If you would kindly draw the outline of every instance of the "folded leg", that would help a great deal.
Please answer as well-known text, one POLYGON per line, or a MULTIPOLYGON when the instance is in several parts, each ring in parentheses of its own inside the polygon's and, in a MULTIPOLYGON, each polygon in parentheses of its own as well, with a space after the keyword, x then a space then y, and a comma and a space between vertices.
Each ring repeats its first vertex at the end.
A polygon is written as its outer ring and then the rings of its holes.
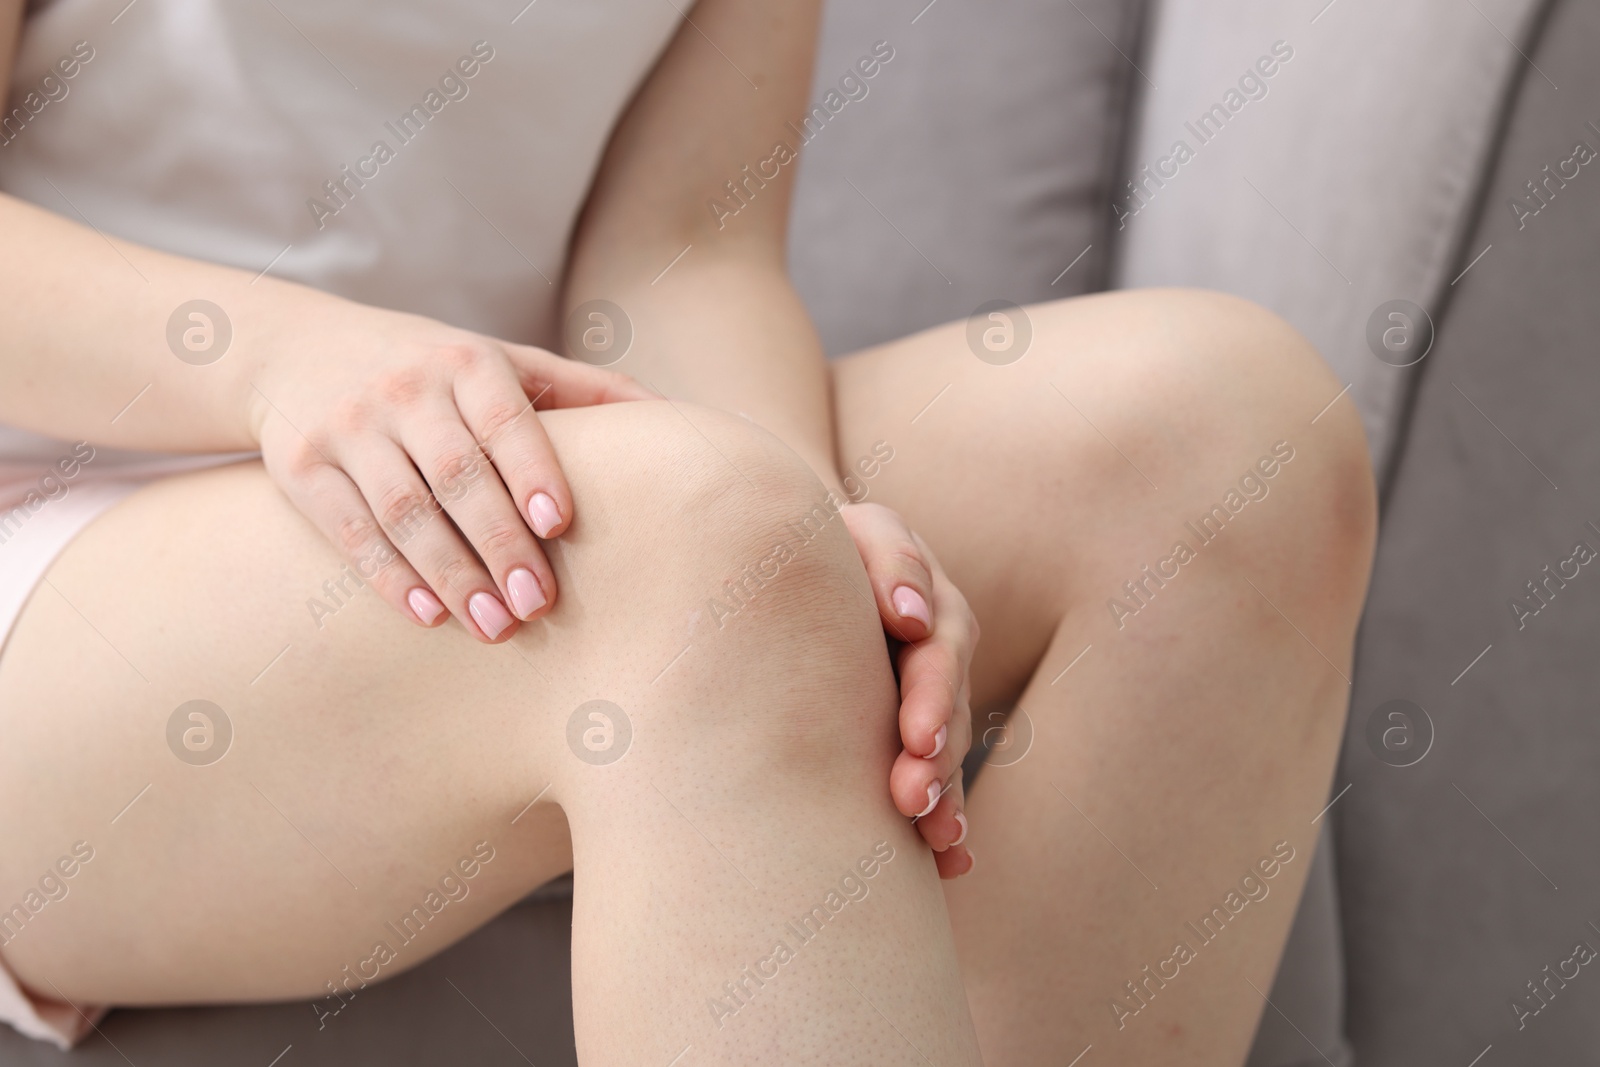
POLYGON ((984 632, 973 669, 975 734, 999 745, 968 798, 974 873, 947 886, 966 983, 987 1064, 1067 1063, 1093 1043, 1092 1063, 1242 1064, 1309 864, 1348 700, 1351 647, 1372 553, 1374 497, 1359 421, 1315 352, 1284 323, 1242 301, 1192 291, 1114 293, 1025 309, 1030 331, 1017 322, 954 323, 841 361, 835 373, 840 457, 869 498, 897 508, 928 541, 971 604, 984 632), (1032 334, 1025 353, 983 350, 981 329, 993 326, 1000 342, 1032 334))
POLYGON ((68 547, 26 609, 0 663, 0 891, 20 893, 78 840, 94 851, 54 899, 9 934, 0 953, 31 989, 72 1002, 144 1004, 314 996, 359 1011, 361 987, 419 963, 575 863, 574 996, 578 1044, 585 1063, 666 1063, 691 1044, 695 1063, 750 1063, 769 1057, 829 1063, 976 1063, 976 1047, 933 861, 887 796, 889 766, 898 749, 894 684, 859 559, 818 483, 790 451, 743 420, 681 405, 648 402, 551 413, 545 421, 575 492, 578 521, 551 549, 563 592, 556 611, 499 647, 480 645, 455 626, 425 631, 398 617, 358 581, 253 463, 168 480, 148 487, 106 514, 68 547))

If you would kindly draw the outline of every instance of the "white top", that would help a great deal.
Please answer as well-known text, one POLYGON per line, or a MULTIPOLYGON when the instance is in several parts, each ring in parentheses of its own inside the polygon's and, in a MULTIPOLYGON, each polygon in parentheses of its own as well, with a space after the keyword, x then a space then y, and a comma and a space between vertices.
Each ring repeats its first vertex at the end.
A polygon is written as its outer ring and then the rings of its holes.
MULTIPOLYGON (((490 0, 48 0, 30 5, 10 85, 10 114, 0 117, 0 190, 116 236, 169 252, 286 278, 364 302, 414 312, 512 341, 555 345, 559 289, 572 230, 615 122, 673 34, 686 0, 490 0)), ((57 480, 43 481, 52 466, 76 452, 72 444, 0 425, 0 520, 13 509, 0 550, 0 644, 37 577, 77 530, 143 478, 208 461, 98 448, 59 498, 57 480)), ((66 1044, 80 1037, 88 1021, 69 1008, 44 1004, 17 988, 0 961, 0 1018, 28 1034, 66 1044)))
MULTIPOLYGON (((363 302, 418 313, 509 340, 555 346, 558 293, 569 239, 615 121, 662 51, 681 17, 665 0, 437 0, 431 3, 282 0, 50 0, 33 6, 15 61, 9 102, 30 116, 0 126, 0 190, 111 234, 166 251, 297 281, 363 302)), ((8 458, 50 459, 71 451, 34 435, 0 429, 0 484, 8 458)), ((115 468, 120 456, 102 448, 93 467, 115 468)))
POLYGON ((56 77, 66 96, 45 106, 0 152, 0 189, 118 236, 172 252, 296 280, 354 299, 423 314, 514 341, 548 341, 568 239, 613 126, 680 19, 669 0, 536 0, 518 15, 521 0, 363 3, 341 0, 54 0, 41 6, 27 24, 11 82, 15 105, 84 40, 94 55, 69 79, 56 77), (348 207, 331 198, 323 183, 344 180, 348 207), (373 156, 379 141, 393 154, 386 163, 373 156), (428 116, 401 124, 416 105, 428 116))

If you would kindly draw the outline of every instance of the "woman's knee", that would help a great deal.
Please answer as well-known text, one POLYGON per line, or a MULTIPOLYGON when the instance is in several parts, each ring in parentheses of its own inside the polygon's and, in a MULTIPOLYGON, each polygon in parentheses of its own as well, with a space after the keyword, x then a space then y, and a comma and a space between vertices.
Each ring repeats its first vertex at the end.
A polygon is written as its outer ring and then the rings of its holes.
POLYGON ((652 617, 670 613, 687 637, 733 631, 736 621, 760 617, 797 622, 811 603, 826 596, 816 583, 840 580, 854 557, 836 505, 817 477, 785 443, 745 419, 695 405, 646 402, 593 408, 546 419, 551 438, 572 482, 578 514, 571 531, 556 543, 561 566, 573 572, 585 615, 600 608, 601 600, 623 612, 645 594, 652 617))
MULTIPOLYGON (((337 905, 316 918, 282 913, 342 954, 341 929, 362 930, 365 907, 404 911, 406 886, 427 878, 482 836, 515 838, 461 917, 482 916, 559 870, 567 851, 558 820, 529 802, 618 795, 620 820, 659 800, 651 783, 685 804, 689 782, 729 782, 728 798, 802 796, 799 781, 838 754, 841 768, 860 764, 866 736, 893 744, 893 684, 882 640, 850 542, 818 482, 789 450, 743 420, 681 405, 629 404, 551 413, 545 421, 575 490, 576 520, 551 549, 563 591, 552 614, 523 627, 507 647, 485 647, 454 625, 423 631, 356 586, 334 613, 312 618, 303 606, 341 566, 336 551, 274 491, 258 465, 207 472, 146 489, 84 532, 51 572, 54 586, 14 632, 0 695, 51 713, 35 720, 77 737, 69 765, 52 764, 50 730, 28 726, 1 765, 12 812, 48 809, 49 816, 8 827, 26 840, 0 857, 0 871, 28 872, 77 826, 111 817, 149 782, 155 785, 115 830, 124 860, 107 855, 97 890, 75 888, 81 924, 54 940, 31 932, 12 965, 47 969, 71 996, 120 995, 149 976, 62 957, 85 945, 117 944, 135 959, 177 919, 154 871, 203 885, 216 923, 241 922, 268 901, 324 886, 337 905), (238 728, 223 759, 198 771, 168 740, 174 707, 197 696, 216 703, 238 728), (632 749, 619 764, 599 768, 572 716, 590 699, 614 700, 632 719, 632 749), (51 669, 93 655, 97 670, 51 669), (346 897, 345 873, 371 895, 346 897), (194 869, 195 841, 211 848, 194 869)), ((322 957, 291 959, 244 990, 253 996, 304 992, 320 982, 322 957)), ((220 967, 227 961, 188 942, 172 958, 220 967)), ((193 975, 173 974, 145 987, 191 996, 193 975)), ((888 757, 871 787, 886 795, 888 757)))
MULTIPOLYGON (((650 775, 670 766, 710 768, 752 780, 797 774, 844 774, 864 760, 889 762, 894 733, 892 673, 866 576, 833 497, 790 448, 742 418, 690 405, 645 403, 587 410, 583 419, 549 420, 553 440, 571 472, 578 515, 556 561, 558 579, 573 582, 577 598, 570 608, 595 623, 608 613, 634 639, 626 652, 596 650, 615 664, 608 685, 625 699, 639 769, 650 775)), ((563 623, 560 605, 550 621, 558 629, 563 623)))
POLYGON ((1185 426, 1195 473, 1187 479, 1189 496, 1203 506, 1191 519, 1207 537, 1256 508, 1255 522, 1238 523, 1233 563, 1270 580, 1275 576, 1306 590, 1310 599, 1333 598, 1351 625, 1365 586, 1376 528, 1376 492, 1364 431, 1352 401, 1313 345, 1283 319, 1248 301, 1215 292, 1178 291, 1162 294, 1169 301, 1162 325, 1181 331, 1188 341, 1160 357, 1173 366, 1174 387, 1164 391, 1165 416, 1185 426), (1275 507, 1265 503, 1276 493, 1275 507))
POLYGON ((1364 434, 1353 405, 1321 357, 1293 327, 1260 306, 1229 295, 1191 290, 1156 290, 1108 294, 1086 301, 1061 302, 1040 313, 1055 344, 1050 380, 1073 404, 1082 432, 1056 450, 1056 461, 1086 496, 1121 517, 1120 526, 1234 546, 1217 554, 1259 567, 1294 566, 1337 587, 1363 584, 1375 525, 1375 494, 1364 434))

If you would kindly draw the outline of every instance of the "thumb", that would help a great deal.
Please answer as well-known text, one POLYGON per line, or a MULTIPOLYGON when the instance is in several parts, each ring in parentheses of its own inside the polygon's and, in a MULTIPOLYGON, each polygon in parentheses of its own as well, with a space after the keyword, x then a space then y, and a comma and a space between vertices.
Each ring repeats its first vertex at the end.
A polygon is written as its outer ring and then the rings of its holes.
POLYGON ((933 633, 932 611, 933 585, 931 569, 912 533, 897 513, 879 504, 855 504, 842 507, 841 513, 866 567, 874 598, 886 631, 898 640, 912 642, 923 640, 933 633))

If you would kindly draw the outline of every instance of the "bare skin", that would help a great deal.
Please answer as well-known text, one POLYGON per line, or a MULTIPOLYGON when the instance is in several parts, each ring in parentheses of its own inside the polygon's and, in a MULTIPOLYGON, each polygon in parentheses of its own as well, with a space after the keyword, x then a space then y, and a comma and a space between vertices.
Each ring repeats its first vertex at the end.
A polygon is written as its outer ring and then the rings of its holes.
POLYGON ((987 1064, 1065 1063, 1092 1043, 1097 1062, 1242 1064, 1264 1001, 1283 944, 1317 837, 1310 820, 1323 806, 1344 720, 1353 636, 1374 541, 1373 491, 1357 416, 1343 401, 1316 419, 1341 388, 1293 331, 1243 302, 1191 292, 1100 295, 1031 309, 1035 345, 1017 364, 996 368, 972 357, 960 322, 839 363, 840 455, 860 455, 871 440, 893 440, 897 452, 872 489, 922 532, 970 601, 984 632, 971 672, 977 732, 1002 746, 968 798, 976 871, 946 888, 966 985, 987 1064), (1205 947, 1183 924, 1200 921, 1281 840, 1296 852, 1257 902, 1205 947), (1189 529, 1281 440, 1295 452, 1215 540, 1204 545, 1189 529), (1180 539, 1197 553, 1119 625, 1106 601, 1130 603, 1123 586, 1170 555, 1180 539), (1199 951, 1169 984, 1151 984, 1147 1009, 1125 991, 1187 940, 1199 951), (985 711, 1017 701, 1021 706, 1004 733, 985 711), (951 389, 911 425, 910 419, 948 383, 951 389), (1139 1012, 1118 1018, 1113 999, 1139 1012))
MULTIPOLYGON (((1197 293, 1116 294, 1032 308, 1033 346, 1007 367, 978 361, 958 323, 826 366, 781 269, 787 177, 726 235, 707 228, 701 194, 760 148, 804 96, 815 4, 701 0, 695 20, 768 91, 738 96, 697 32, 682 32, 619 127, 575 243, 568 304, 606 293, 627 305, 641 342, 618 369, 675 403, 634 402, 626 379, 566 378, 572 411, 544 412, 527 454, 564 506, 556 539, 488 537, 501 520, 457 519, 462 539, 355 596, 318 630, 304 604, 359 546, 329 544, 362 498, 380 519, 382 494, 296 495, 295 440, 244 388, 219 378, 197 396, 181 381, 117 427, 118 445, 266 449, 268 461, 158 482, 103 516, 62 554, 0 655, 0 886, 25 886, 77 839, 97 848, 72 887, 3 951, 30 988, 72 1002, 137 1004, 318 996, 481 841, 495 849, 470 884, 378 977, 415 965, 557 873, 575 868, 574 1007, 584 1063, 666 1062, 688 1043, 704 1062, 912 1063, 1066 1063, 1092 1042, 1097 1063, 1242 1063, 1291 918, 1342 726, 1351 642, 1371 556, 1373 495, 1358 422, 1343 403, 1311 422, 1339 387, 1293 331, 1246 303, 1197 293), (710 601, 879 447, 894 452, 867 481, 868 507, 845 510, 721 626, 710 601), (1295 851, 1250 908, 1141 1006, 1124 991, 1280 841, 1295 851), (867 892, 742 1004, 726 990, 853 868, 867 892), (956 767, 989 710, 1019 699, 1032 741, 1023 759, 986 770, 969 803, 956 767), (175 708, 198 697, 226 708, 237 732, 226 759, 205 768, 175 760, 165 733, 175 708), (568 719, 596 697, 625 708, 635 732, 624 759, 596 767, 568 744, 568 719), (511 601, 505 545, 549 587, 545 604, 489 633, 469 606, 474 590, 511 601), (1184 532, 1281 441, 1294 450, 1213 543, 1184 532), (1131 618, 1106 607, 1181 539, 1199 547, 1131 618), (405 615, 413 573, 441 597, 453 621, 405 615), (896 589, 914 587, 932 612, 925 623, 896 610, 896 589), (911 639, 895 693, 882 634, 911 639), (659 286, 648 283, 687 238, 706 242, 659 286), (456 552, 471 556, 465 585, 439 580, 456 552), (895 858, 863 871, 879 841, 895 858)), ((38 362, 0 366, 31 393, 0 417, 71 436, 95 405, 66 385, 92 370, 99 339, 142 313, 108 268, 92 317, 30 316, 110 256, 90 231, 0 199, 0 224, 43 248, 4 326, 38 362)), ((395 411, 365 397, 467 352, 523 391, 562 369, 529 352, 265 282, 253 292, 221 270, 128 246, 158 286, 235 285, 243 322, 314 316, 387 359, 326 418, 329 441, 395 411)), ((242 336, 238 361, 306 394, 293 425, 318 422, 309 366, 281 362, 294 337, 242 336)), ((519 517, 532 483, 499 469, 479 503, 519 517)))
MULTIPOLYGON (((618 404, 549 418, 589 525, 563 540, 557 567, 569 593, 544 626, 490 657, 457 631, 421 632, 390 621, 368 593, 316 630, 303 604, 339 560, 249 466, 168 480, 110 512, 66 551, 0 660, 0 705, 50 712, 7 716, 5 883, 20 884, 72 839, 95 839, 101 853, 64 907, 6 949, 25 982, 74 1000, 134 1003, 313 995, 480 838, 498 847, 473 894, 397 964, 409 967, 574 862, 579 870, 575 960, 581 1047, 599 1063, 694 1040, 667 976, 704 963, 691 1014, 714 1035, 704 1002, 838 868, 877 839, 891 840, 920 878, 872 885, 891 939, 919 932, 889 952, 866 923, 816 957, 844 970, 913 957, 891 978, 905 1012, 949 1000, 950 928, 987 1063, 1027 1063, 1096 1045, 1119 1062, 1240 1062, 1261 1006, 1244 980, 1267 989, 1305 867, 1342 717, 1347 658, 1370 542, 1370 489, 1350 412, 1309 420, 1337 389, 1288 333, 1242 304, 1179 294, 1096 298, 1034 310, 1042 351, 1003 371, 972 360, 957 330, 938 331, 840 365, 838 389, 846 455, 899 436, 874 488, 933 533, 935 551, 964 579, 988 633, 973 669, 978 707, 1019 692, 1035 737, 1021 763, 989 769, 975 794, 970 839, 985 864, 949 892, 949 928, 903 822, 872 787, 892 754, 892 700, 858 563, 826 598, 808 593, 807 559, 722 630, 692 617, 752 553, 705 551, 706 540, 762 541, 719 507, 663 507, 656 469, 625 471, 619 431, 668 440, 663 471, 693 451, 720 495, 745 486, 670 407, 618 404), (1281 839, 1298 851, 1248 918, 1119 1032, 1108 1002, 1281 839), (1297 449, 1260 500, 1119 632, 1103 604, 1279 439, 1297 449), (564 747, 566 716, 597 693, 654 720, 673 706, 675 735, 603 778, 564 747), (236 712, 238 751, 209 770, 181 765, 164 747, 164 723, 178 704, 201 693, 236 712), (659 1003, 623 1047, 599 1045, 618 974, 630 976, 632 1003, 659 1003), (793 755, 795 721, 815 723, 818 699, 830 709, 828 729, 877 739, 793 755), (938 434, 905 425, 944 374, 963 383, 938 434), (840 668, 856 660, 881 693, 879 723, 825 695, 861 690, 840 668), (1166 325, 1217 340, 1206 359, 1162 350, 1166 325), (27 756, 74 737, 68 777, 27 756), (1122 378, 1091 354, 1100 335, 1118 335, 1122 378), (815 641, 852 617, 855 637, 836 651, 815 641), (1128 457, 1126 461, 1046 384, 1052 380, 1128 457), (734 867, 756 882, 794 886, 794 900, 753 891, 734 867), (1087 346, 1071 361, 1045 354, 1067 335, 1087 346), (1127 337, 1156 300, 1170 320, 1127 337), (1259 351, 1229 351, 1248 326, 1265 337, 1259 351), (626 914, 671 939, 626 937, 626 914), (113 827, 108 820, 149 781, 152 791, 113 827), (219 615, 211 606, 223 586, 245 599, 219 615), (286 643, 295 646, 258 685, 249 681, 286 643), (710 913, 734 937, 699 929, 690 915, 710 913), (258 585, 236 579, 255 572, 296 576, 258 585), (1050 682, 1089 643, 1095 646, 1057 686, 1050 682), (965 460, 940 453, 940 440, 961 441, 965 460), (649 682, 688 643, 691 648, 654 687, 649 682), (1032 553, 1075 530, 1069 549, 1032 553)), ((807 995, 798 982, 737 1023, 774 1041, 807 995)), ((752 478, 783 449, 767 438, 734 446, 714 438, 752 478)), ((748 433, 689 408, 701 428, 748 433)), ((750 1048, 728 1038, 729 1063, 750 1048)))
POLYGON ((582 507, 556 558, 568 594, 543 625, 489 650, 455 627, 430 632, 405 625, 367 589, 317 629, 305 605, 341 561, 252 463, 158 483, 113 510, 70 546, 28 608, 0 662, 0 702, 6 709, 4 885, 17 884, 63 835, 97 847, 65 902, 6 945, 6 959, 28 986, 72 1002, 149 1003, 320 996, 387 939, 399 956, 382 971, 411 967, 575 863, 580 873, 574 924, 576 1021, 585 1063, 665 1062, 691 1042, 712 1062, 740 1063, 773 1040, 819 1060, 840 1039, 877 1063, 895 1038, 849 984, 951 1062, 977 1062, 934 862, 883 787, 895 749, 894 686, 859 561, 837 517, 801 548, 761 598, 720 630, 704 615, 705 600, 823 501, 822 487, 782 444, 730 415, 655 402, 558 413, 547 420, 582 507), (871 894, 785 969, 777 997, 717 1029, 706 1005, 881 842, 893 857, 867 884, 871 894), (203 768, 173 759, 165 727, 177 706, 200 695, 224 708, 237 732, 225 759, 203 768), (403 949, 387 929, 482 840, 494 850, 465 897, 403 949), (611 700, 632 720, 633 743, 618 763, 590 766, 568 747, 569 718, 591 699, 611 700), (72 736, 71 775, 45 770, 36 757, 72 736), (105 567, 128 567, 126 580, 102 582, 105 567), (252 681, 285 644, 292 647, 260 681, 252 681))

